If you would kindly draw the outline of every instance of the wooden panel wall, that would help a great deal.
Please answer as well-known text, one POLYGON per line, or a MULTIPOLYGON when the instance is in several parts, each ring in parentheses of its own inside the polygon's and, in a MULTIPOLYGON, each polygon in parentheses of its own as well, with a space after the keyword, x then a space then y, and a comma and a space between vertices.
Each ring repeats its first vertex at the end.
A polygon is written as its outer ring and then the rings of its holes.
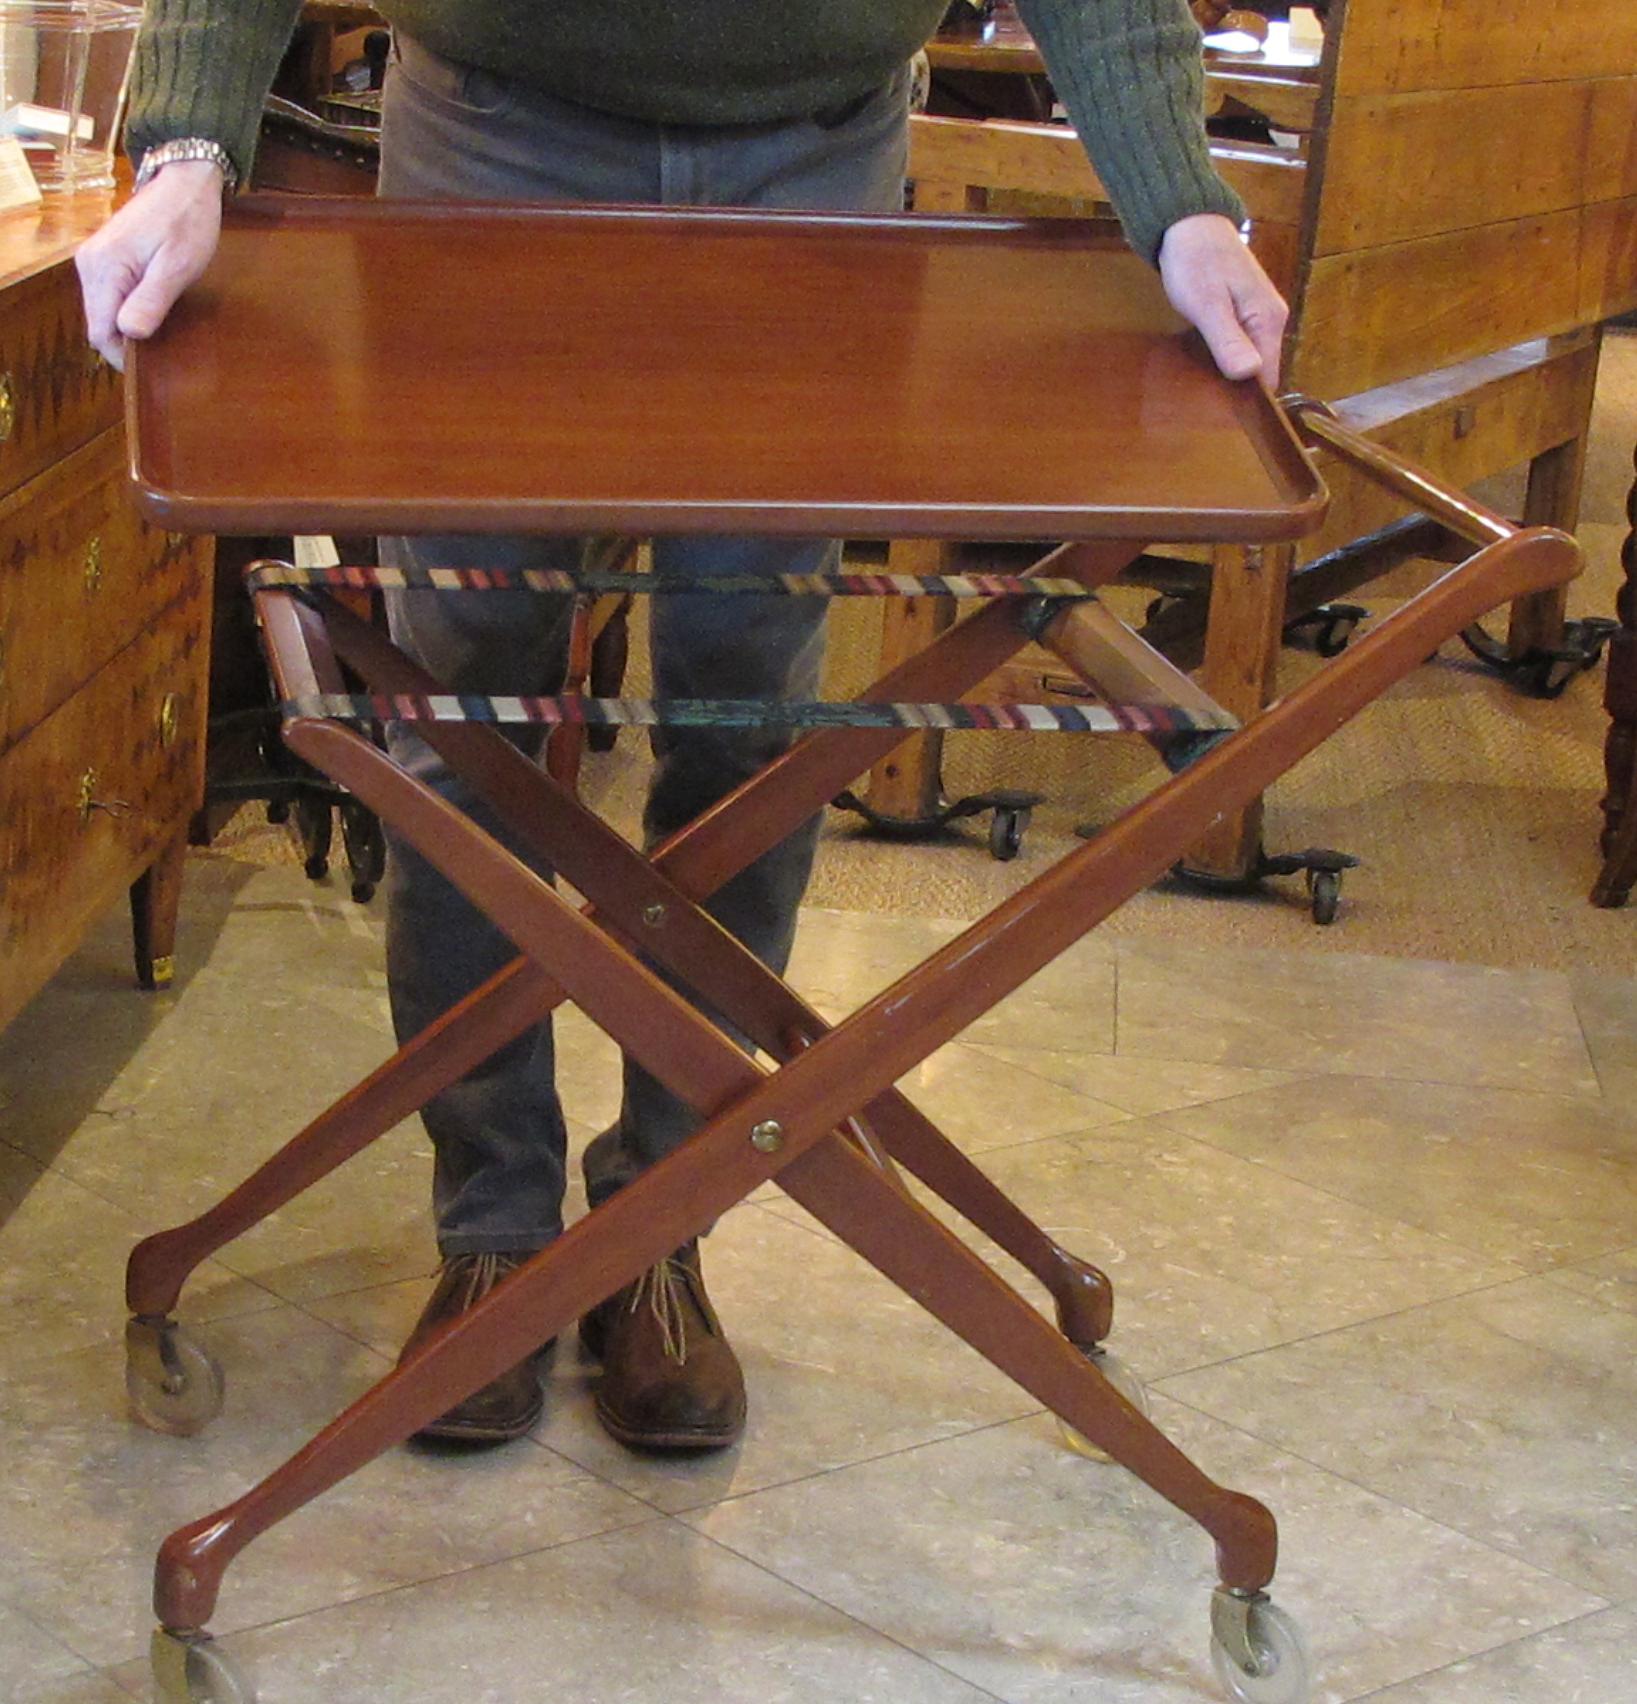
POLYGON ((1347 0, 1333 14, 1323 102, 1290 367, 1294 383, 1320 395, 1339 397, 1637 308, 1637 0, 1561 0, 1548 10, 1517 0, 1347 0))
POLYGON ((1538 0, 1347 0, 1344 50, 1338 63, 1335 86, 1338 96, 1382 92, 1481 87, 1593 77, 1637 67, 1637 8, 1628 0, 1557 0, 1543 7, 1538 0))

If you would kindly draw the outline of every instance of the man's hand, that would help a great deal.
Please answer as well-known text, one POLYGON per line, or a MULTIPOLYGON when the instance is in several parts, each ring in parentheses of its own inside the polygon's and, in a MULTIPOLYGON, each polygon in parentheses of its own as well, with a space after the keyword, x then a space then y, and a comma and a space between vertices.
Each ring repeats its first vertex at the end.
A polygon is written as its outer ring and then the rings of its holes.
POLYGON ((1180 219, 1167 230, 1159 252, 1159 271, 1170 301, 1202 334, 1220 370, 1229 378, 1242 379, 1260 375, 1270 387, 1278 387, 1282 337, 1288 317, 1287 306, 1229 218, 1216 214, 1197 214, 1180 219))
POLYGON ((152 336, 182 292, 205 271, 215 253, 220 234, 223 173, 210 161, 182 160, 162 166, 152 180, 78 250, 76 264, 81 283, 89 341, 112 366, 123 369, 125 340, 152 336))

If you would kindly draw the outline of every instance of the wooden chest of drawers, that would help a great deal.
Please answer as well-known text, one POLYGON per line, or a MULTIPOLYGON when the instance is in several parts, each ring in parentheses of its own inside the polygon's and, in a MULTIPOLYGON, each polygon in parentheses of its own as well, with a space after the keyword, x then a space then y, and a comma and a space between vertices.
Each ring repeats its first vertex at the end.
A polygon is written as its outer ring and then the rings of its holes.
POLYGON ((112 209, 105 199, 76 197, 56 206, 0 216, 0 1026, 14 1016, 70 953, 98 914, 127 890, 131 898, 138 980, 150 988, 168 981, 187 825, 202 797, 210 574, 210 543, 157 532, 139 518, 126 492, 119 380, 85 345, 72 250, 112 209))

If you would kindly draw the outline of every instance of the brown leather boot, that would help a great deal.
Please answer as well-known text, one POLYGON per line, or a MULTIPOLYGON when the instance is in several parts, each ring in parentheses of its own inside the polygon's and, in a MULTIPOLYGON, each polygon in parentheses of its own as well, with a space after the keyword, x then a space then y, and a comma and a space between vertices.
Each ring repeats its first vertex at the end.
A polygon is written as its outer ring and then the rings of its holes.
POLYGON ((742 1372, 703 1286, 697 1241, 691 1241, 586 1315, 580 1322, 581 1341, 589 1353, 602 1359, 605 1368, 595 1398, 596 1412, 605 1429, 618 1441, 634 1448, 656 1450, 697 1450, 719 1448, 736 1441, 745 1427, 746 1399, 742 1372))
MULTIPOLYGON (((551 1347, 550 1343, 416 1433, 416 1437, 481 1443, 506 1441, 525 1434, 542 1415, 543 1401, 536 1359, 551 1347)), ((400 1365, 437 1326, 468 1310, 529 1257, 525 1254, 485 1253, 452 1256, 444 1261, 438 1284, 399 1355, 400 1365)))

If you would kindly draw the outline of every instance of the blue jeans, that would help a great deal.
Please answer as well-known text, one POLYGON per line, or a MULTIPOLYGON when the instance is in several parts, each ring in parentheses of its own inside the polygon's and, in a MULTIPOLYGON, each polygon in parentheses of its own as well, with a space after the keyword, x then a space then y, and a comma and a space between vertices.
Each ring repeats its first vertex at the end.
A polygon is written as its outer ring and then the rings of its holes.
MULTIPOLYGON (((712 129, 651 125, 579 108, 399 39, 384 100, 381 194, 402 197, 895 211, 903 204, 908 72, 861 103, 805 121, 712 129)), ((546 1022, 517 1038, 423 1110, 436 1155, 434 1202, 442 1254, 534 1250, 559 1234, 567 1136, 554 1083, 552 1028, 546 1022)), ((814 697, 823 649, 823 601, 802 596, 655 597, 649 617, 657 696, 814 697)), ((388 599, 394 640, 452 690, 485 693, 550 692, 562 682, 569 615, 565 599, 511 592, 415 593, 388 599)), ((406 1041, 514 957, 516 948, 405 842, 389 834, 387 962, 394 1027, 406 1041)), ((778 754, 789 738, 771 730, 659 730, 643 826, 649 845, 682 826, 778 754)), ((784 968, 817 837, 817 817, 720 889, 710 912, 776 971, 784 968)), ((620 1120, 588 1147, 584 1171, 594 1205, 695 1128, 694 1113, 628 1059, 620 1120)), ((696 536, 655 540, 655 568, 666 575, 805 573, 834 565, 835 542, 696 536)), ((583 543, 562 538, 448 536, 382 539, 383 561, 399 565, 575 566, 583 543)), ((395 728, 388 739, 395 758, 494 832, 499 827, 409 729, 395 728)))

